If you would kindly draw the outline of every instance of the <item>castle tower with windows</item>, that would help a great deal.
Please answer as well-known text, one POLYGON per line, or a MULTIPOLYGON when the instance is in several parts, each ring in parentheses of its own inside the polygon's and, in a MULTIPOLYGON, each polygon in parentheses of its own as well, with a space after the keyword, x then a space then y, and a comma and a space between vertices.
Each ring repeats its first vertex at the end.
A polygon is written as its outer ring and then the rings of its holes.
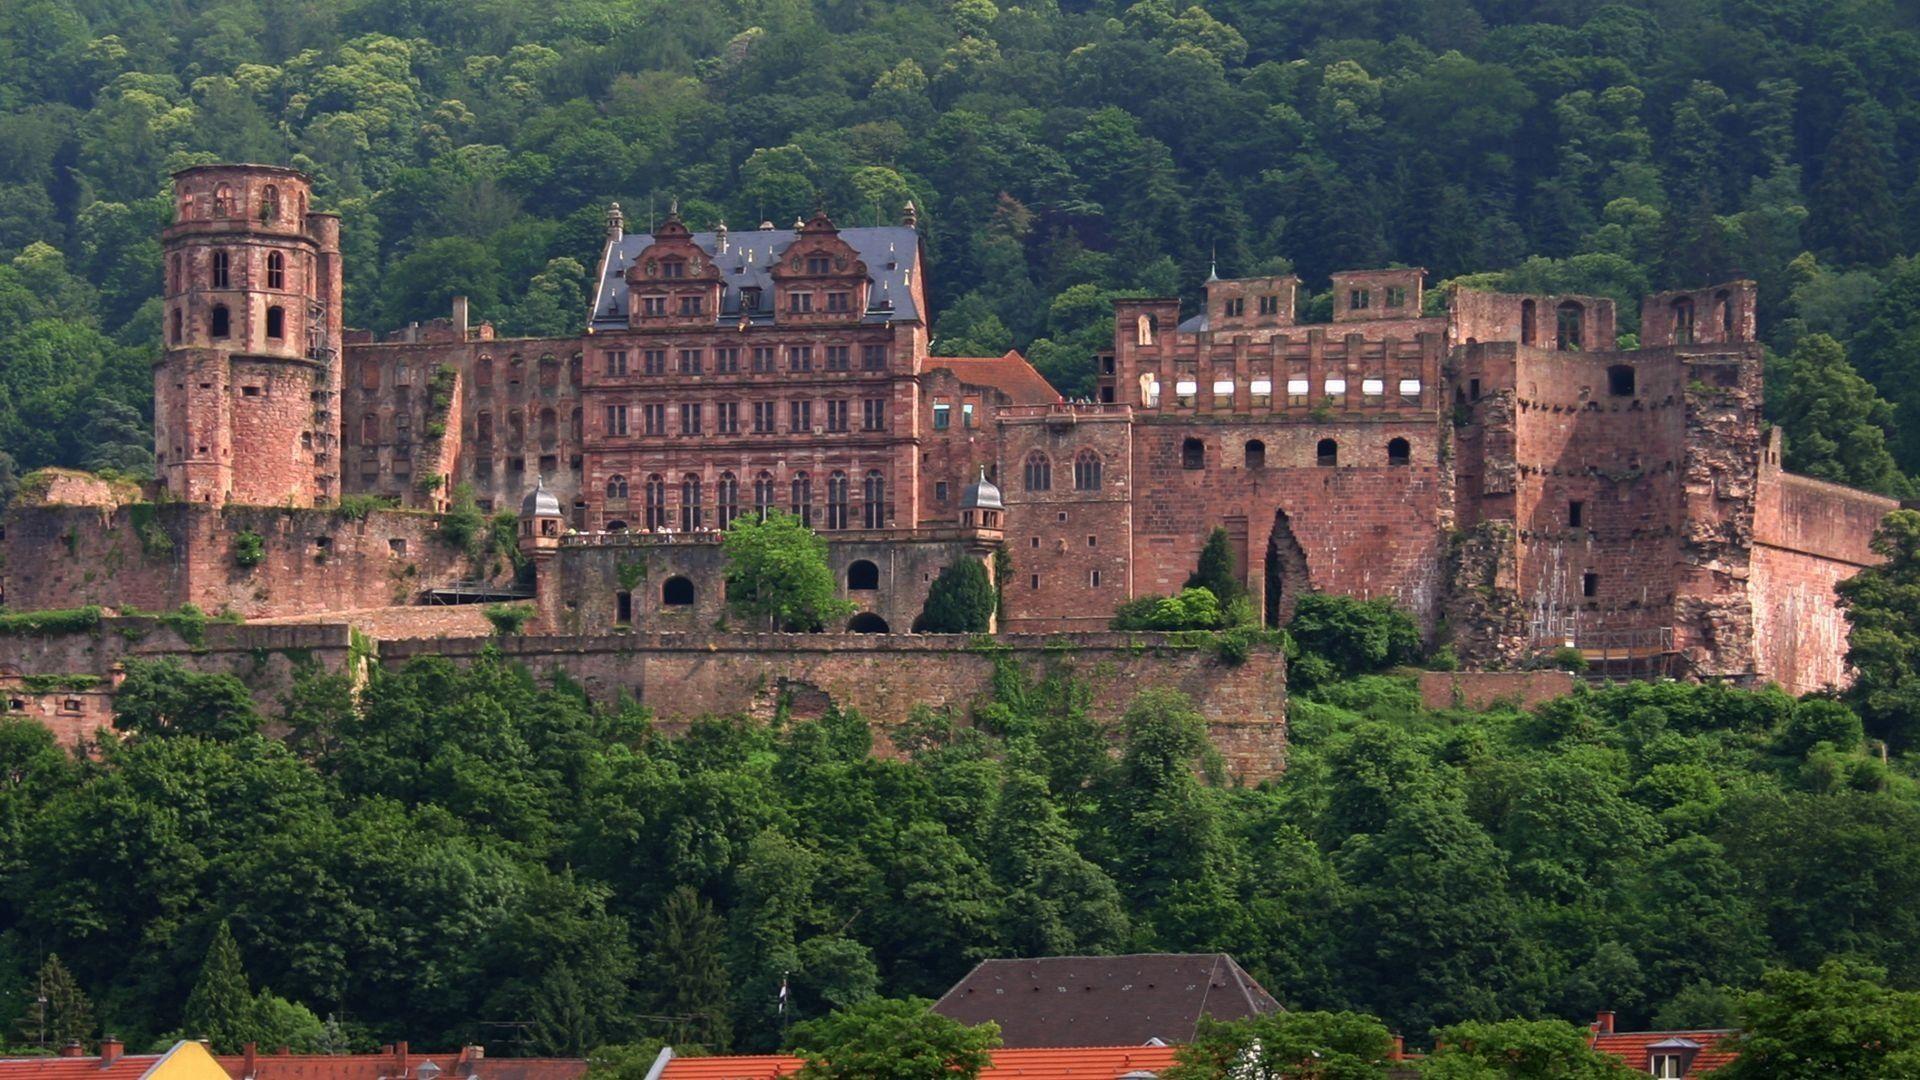
POLYGON ((175 219, 163 232, 165 286, 164 351, 155 368, 155 456, 160 482, 173 498, 195 503, 324 506, 340 495, 339 411, 342 277, 337 216, 310 211, 311 181, 297 171, 265 165, 193 166, 174 174, 175 219))

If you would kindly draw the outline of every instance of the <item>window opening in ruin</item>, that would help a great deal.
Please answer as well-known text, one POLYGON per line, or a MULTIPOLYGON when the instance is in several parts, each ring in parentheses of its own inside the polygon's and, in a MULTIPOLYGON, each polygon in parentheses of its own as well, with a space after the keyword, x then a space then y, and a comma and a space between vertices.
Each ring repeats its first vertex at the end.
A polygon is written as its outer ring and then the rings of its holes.
POLYGON ((266 308, 266 335, 269 339, 280 340, 285 339, 285 313, 282 307, 276 305, 266 308))
POLYGON ((1244 315, 1244 298, 1228 298, 1224 303, 1224 317, 1237 318, 1244 315))
POLYGON ((1187 438, 1182 445, 1181 456, 1183 469, 1198 470, 1205 468, 1205 451, 1204 444, 1199 438, 1187 438))
POLYGON ((1598 574, 1589 571, 1582 574, 1582 590, 1583 596, 1591 598, 1597 595, 1598 581, 1598 574))
POLYGON ((1245 446, 1245 467, 1249 469, 1264 469, 1266 462, 1266 447, 1262 440, 1255 439, 1247 442, 1245 446))
POLYGON ((1557 345, 1561 351, 1580 351, 1583 347, 1584 325, 1584 307, 1576 302, 1568 301, 1560 304, 1556 309, 1557 345))
POLYGON ((1388 286, 1385 290, 1385 306, 1389 308, 1403 308, 1406 303, 1406 288, 1399 286, 1388 286))
POLYGON ((1532 345, 1536 342, 1537 322, 1537 306, 1535 301, 1531 299, 1522 301, 1521 310, 1521 327, 1520 340, 1523 345, 1532 345))
POLYGON ((1579 500, 1568 501, 1567 518, 1568 528, 1583 528, 1584 502, 1579 500))
POLYGON ((271 289, 284 289, 284 258, 280 252, 270 252, 267 257, 266 268, 267 287, 271 289))
POLYGON ((1636 391, 1636 380, 1635 369, 1630 365, 1613 365, 1608 368, 1608 379, 1609 393, 1614 396, 1633 396, 1636 391))
POLYGON ((1264 562, 1264 613, 1267 626, 1277 628, 1285 625, 1291 618, 1296 601, 1307 585, 1307 565, 1304 553, 1293 534, 1288 517, 1283 510, 1276 510, 1273 528, 1266 550, 1264 562))
POLYGON ((606 499, 611 500, 618 500, 624 503, 629 497, 630 490, 628 481, 624 476, 616 474, 610 477, 606 485, 606 499))
MULTIPOLYGON (((617 625, 630 625, 632 620, 632 597, 630 592, 619 590, 616 594, 616 606, 615 621, 617 625)), ((614 522, 609 522, 609 529, 617 531, 616 526, 623 527, 622 523, 614 522)))
POLYGON ((1263 315, 1274 315, 1278 313, 1278 295, 1263 295, 1258 298, 1258 314, 1263 315))
POLYGON ((172 311, 170 340, 174 343, 179 343, 183 337, 183 312, 177 308, 172 311))
POLYGON ((1716 294, 1716 300, 1720 311, 1723 340, 1731 342, 1734 338, 1734 315, 1730 293, 1724 289, 1716 294))
POLYGON ((1033 451, 1025 460, 1023 476, 1025 489, 1030 492, 1044 492, 1050 490, 1051 482, 1050 460, 1043 452, 1033 451))
POLYGON ((669 607, 691 607, 695 601, 695 590, 692 582, 684 576, 675 576, 666 580, 662 586, 662 605, 669 607))
POLYGON ((279 218, 279 195, 276 185, 266 185, 262 190, 260 205, 260 221, 265 222, 271 222, 279 218))
POLYGON ((1481 396, 1481 384, 1478 378, 1469 379, 1469 400, 1477 402, 1481 396))
POLYGON ((950 418, 951 406, 944 403, 935 403, 933 407, 933 430, 947 430, 950 425, 950 418))
POLYGON ((935 501, 944 505, 949 499, 949 483, 946 481, 937 481, 935 484, 935 501))
POLYGON ((849 482, 845 472, 835 470, 828 475, 827 484, 826 529, 831 530, 841 530, 847 528, 849 482))
POLYGON ((209 333, 212 338, 224 339, 229 337, 231 332, 230 315, 229 309, 223 304, 217 304, 211 309, 209 333))
POLYGON ((1672 343, 1676 345, 1691 345, 1694 341, 1694 306, 1689 298, 1680 298, 1673 301, 1670 306, 1672 333, 1672 343))
POLYGON ((737 477, 731 471, 724 471, 718 478, 716 489, 716 511, 718 528, 723 531, 728 530, 739 514, 739 485, 737 477))
POLYGON ((1410 446, 1408 440, 1401 438, 1390 439, 1387 448, 1389 466, 1406 466, 1410 464, 1410 446))
POLYGON ((1101 585, 1101 571, 1098 569, 1092 569, 1089 574, 1089 586, 1096 588, 1101 585))
POLYGON ((684 531, 693 531, 701 529, 704 523, 703 482, 698 475, 689 473, 683 476, 681 483, 680 528, 684 531))
POLYGON ((811 478, 807 472, 798 472, 790 482, 790 512, 800 520, 802 524, 811 527, 812 523, 812 497, 811 478))
POLYGON ((1040 577, 1037 573, 1030 575, 1030 590, 1037 590, 1040 585, 1040 577))
POLYGON ((879 589, 879 571, 877 565, 870 560, 860 559, 850 564, 847 571, 847 587, 849 591, 873 591, 879 589))
POLYGON ((1323 467, 1333 467, 1338 465, 1338 451, 1337 442, 1332 439, 1322 439, 1317 443, 1316 454, 1317 465, 1323 467))
POLYGON ((1355 311, 1368 309, 1370 305, 1370 290, 1360 289, 1352 289, 1349 293, 1349 309, 1355 311))

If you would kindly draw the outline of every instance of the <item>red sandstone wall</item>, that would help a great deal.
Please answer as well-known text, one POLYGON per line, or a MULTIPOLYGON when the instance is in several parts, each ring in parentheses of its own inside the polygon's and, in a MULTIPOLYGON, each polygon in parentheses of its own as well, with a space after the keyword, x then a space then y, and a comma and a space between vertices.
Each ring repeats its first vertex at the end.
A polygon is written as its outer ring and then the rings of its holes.
POLYGON ((1503 672, 1422 672, 1419 677, 1419 689, 1423 706, 1434 710, 1456 708, 1479 711, 1507 702, 1527 710, 1572 692, 1575 680, 1570 672, 1552 670, 1503 672))
POLYGON ((80 751, 93 744, 95 733, 104 728, 112 728, 112 691, 102 688, 76 690, 62 689, 38 692, 25 688, 23 680, 16 676, 0 675, 0 704, 9 718, 34 720, 52 732, 58 745, 70 751, 80 751))
POLYGON ((1003 585, 1002 632, 1104 631, 1117 606, 1132 595, 1130 540, 1133 522, 1132 427, 1123 405, 1002 410, 999 473, 1006 508, 1005 544, 1012 570, 1003 585), (1076 490, 1075 461, 1083 453, 1095 454, 1100 465, 1099 487, 1089 490, 1076 490), (1050 488, 1041 492, 1027 488, 1028 462, 1037 453, 1049 464, 1050 488))

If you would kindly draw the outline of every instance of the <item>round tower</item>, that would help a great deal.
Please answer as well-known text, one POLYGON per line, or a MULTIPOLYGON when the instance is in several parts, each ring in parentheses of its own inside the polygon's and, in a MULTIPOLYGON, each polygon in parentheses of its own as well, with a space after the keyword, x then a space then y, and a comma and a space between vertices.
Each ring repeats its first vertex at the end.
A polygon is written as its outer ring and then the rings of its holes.
POLYGON ((155 369, 156 462, 161 482, 173 497, 192 502, 306 506, 329 504, 338 494, 338 417, 341 272, 338 218, 310 211, 311 181, 298 171, 266 165, 204 165, 174 173, 175 218, 163 232, 165 290, 164 351, 155 369))

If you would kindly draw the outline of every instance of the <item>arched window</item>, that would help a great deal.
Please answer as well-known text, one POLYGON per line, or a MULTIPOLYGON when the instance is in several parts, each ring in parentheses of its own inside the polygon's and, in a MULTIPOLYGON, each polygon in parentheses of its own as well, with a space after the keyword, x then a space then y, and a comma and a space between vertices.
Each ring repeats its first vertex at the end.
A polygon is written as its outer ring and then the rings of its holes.
POLYGON ((1565 301, 1556 308, 1557 334, 1557 344, 1559 349, 1565 351, 1579 351, 1583 348, 1584 332, 1584 306, 1574 301, 1565 301))
POLYGON ((864 519, 865 528, 878 529, 886 526, 886 499, 885 482, 882 474, 877 470, 869 470, 863 481, 864 519))
POLYGON ((225 251, 214 251, 211 256, 211 287, 216 288, 230 288, 230 254, 225 251))
POLYGON ((182 259, 180 254, 176 253, 169 258, 170 270, 169 291, 174 292, 184 291, 185 285, 182 276, 182 259))
POLYGON ((716 487, 716 499, 717 527, 723 531, 730 528, 739 513, 739 485, 737 477, 730 470, 720 473, 716 487))
POLYGON ((1672 301, 1670 308, 1672 331, 1672 343, 1676 345, 1689 345, 1694 343, 1694 308, 1691 299, 1683 297, 1672 301))
POLYGON ((607 522, 604 529, 609 532, 624 532, 628 530, 628 525, 624 520, 614 519, 607 522))
POLYGON ((770 473, 763 471, 756 476, 754 483, 754 512, 759 519, 764 521, 776 500, 774 479, 770 473))
POLYGON ((1629 365, 1615 365, 1608 368, 1608 379, 1609 393, 1614 396, 1630 397, 1636 393, 1635 369, 1629 365))
POLYGON ((1083 449, 1076 455, 1074 463, 1074 488, 1079 491, 1096 491, 1101 488, 1103 480, 1103 463, 1098 453, 1091 449, 1083 449))
POLYGON ((475 363, 475 382, 477 387, 491 387, 493 383, 493 359, 488 356, 483 356, 475 363))
POLYGON ((177 308, 172 311, 171 318, 171 335, 170 340, 174 343, 180 343, 183 337, 183 312, 177 308))
POLYGON ((280 212, 279 194, 276 186, 269 184, 264 187, 261 192, 259 216, 262 222, 272 222, 278 219, 280 212))
POLYGON ((812 523, 812 491, 810 475, 803 471, 795 474, 790 483, 790 498, 791 513, 800 520, 802 524, 811 527, 812 523))
POLYGON ((550 446, 557 441, 558 433, 557 411, 552 408, 544 408, 540 412, 538 420, 538 429, 540 441, 545 445, 550 446))
POLYGON ((275 340, 283 340, 285 336, 285 312, 281 306, 275 305, 268 307, 266 311, 266 337, 275 340))
POLYGON ((234 201, 231 187, 223 183, 216 186, 213 197, 213 214, 218 217, 231 215, 234 210, 234 201))
POLYGON ((1205 447, 1203 441, 1197 438, 1186 438, 1182 444, 1181 457, 1182 468, 1190 470, 1199 470, 1205 468, 1205 447))
POLYGON ((1050 460, 1045 453, 1037 450, 1030 453, 1025 460, 1023 476, 1025 490, 1032 492, 1042 492, 1050 490, 1051 482, 1051 473, 1050 460))
POLYGON ((1716 301, 1720 312, 1723 341, 1733 341, 1735 334, 1735 317, 1730 293, 1726 290, 1720 290, 1716 295, 1716 301))
POLYGON ((879 570, 876 564, 870 560, 860 559, 850 564, 847 571, 847 587, 849 591, 873 591, 879 588, 879 570))
POLYGON ((828 477, 827 488, 826 527, 830 530, 840 530, 848 527, 849 480, 844 472, 835 469, 828 477))
POLYGON ((210 336, 217 339, 224 339, 229 337, 231 333, 231 321, 229 309, 223 304, 216 304, 211 308, 209 330, 210 336))
POLYGON ((1338 451, 1337 442, 1332 439, 1323 439, 1318 442, 1316 450, 1317 465, 1323 467, 1333 467, 1338 465, 1338 451))
POLYGON ((570 357, 568 365, 568 381, 570 386, 577 386, 581 384, 583 368, 583 354, 576 352, 570 357))
POLYGON ((665 607, 691 607, 695 600, 695 591, 692 582, 684 576, 673 576, 662 583, 661 602, 665 607))
POLYGON ((1247 442, 1245 446, 1245 467, 1249 469, 1265 469, 1266 447, 1262 440, 1254 439, 1247 442))
POLYGON ((644 502, 644 528, 650 531, 657 530, 668 526, 666 503, 666 491, 664 478, 658 474, 651 474, 645 481, 643 490, 644 502))
POLYGON ((1153 345, 1157 328, 1157 318, 1150 314, 1142 314, 1137 318, 1136 331, 1136 344, 1142 346, 1148 346, 1153 345))
POLYGON ((1521 321, 1520 342, 1525 345, 1532 345, 1536 342, 1537 324, 1537 306, 1535 301, 1531 299, 1522 301, 1521 310, 1521 321))
POLYGON ((268 252, 266 263, 267 288, 277 290, 285 288, 284 257, 281 252, 268 252))
POLYGON ((629 481, 622 475, 616 474, 609 477, 606 486, 606 499, 611 500, 617 500, 623 503, 629 498, 629 481))
POLYGON ((698 475, 690 473, 683 475, 681 483, 680 500, 680 526, 683 531, 692 531, 700 529, 704 525, 702 481, 698 475))
POLYGON ((380 423, 378 415, 373 412, 364 413, 361 422, 360 440, 363 445, 370 445, 378 443, 380 436, 380 423))
POLYGON ((1406 466, 1410 464, 1410 445, 1407 439, 1401 438, 1394 438, 1387 444, 1388 463, 1392 466, 1406 466))
MULTIPOLYGON (((615 621, 616 625, 630 625, 632 620, 632 597, 629 591, 617 591, 616 596, 616 606, 615 621)), ((619 531, 624 528, 624 523, 618 522, 608 522, 609 531, 619 531)))
POLYGON ((553 388, 558 386, 559 382, 560 368, 558 359, 550 355, 542 357, 538 363, 538 385, 544 388, 553 388))
POLYGON ((884 634, 889 632, 889 627, 884 618, 872 612, 862 612, 854 615, 849 621, 847 626, 848 632, 860 634, 884 634))
POLYGON ((1140 399, 1144 408, 1158 408, 1160 401, 1160 384, 1155 374, 1151 372, 1144 372, 1139 377, 1140 399))

